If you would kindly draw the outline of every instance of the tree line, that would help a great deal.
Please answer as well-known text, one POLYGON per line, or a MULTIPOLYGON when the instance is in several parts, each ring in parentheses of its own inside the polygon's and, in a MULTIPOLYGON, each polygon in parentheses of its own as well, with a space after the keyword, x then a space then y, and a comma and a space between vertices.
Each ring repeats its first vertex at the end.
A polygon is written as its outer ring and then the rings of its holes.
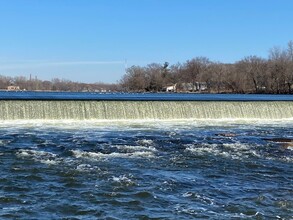
POLYGON ((19 76, 13 77, 0 75, 0 89, 5 90, 10 86, 15 86, 21 90, 34 91, 60 91, 83 92, 102 92, 117 91, 118 84, 95 83, 85 83, 75 82, 65 79, 54 78, 50 81, 46 80, 40 80, 36 78, 33 79, 24 77, 25 76, 19 76))
POLYGON ((204 92, 215 93, 260 93, 283 94, 293 94, 293 41, 289 41, 286 48, 274 47, 269 50, 268 58, 264 58, 257 56, 248 56, 234 63, 230 64, 212 61, 206 57, 196 57, 183 63, 179 63, 171 65, 167 62, 163 64, 154 63, 143 66, 132 66, 126 70, 125 74, 120 81, 120 85, 123 90, 129 92, 158 92, 162 91, 169 85, 176 85, 175 92, 187 92, 185 91, 198 92, 197 84, 201 83, 205 85, 204 92), (193 85, 188 89, 184 88, 185 84, 193 85))
POLYGON ((128 68, 118 83, 113 84, 99 83, 87 83, 75 82, 65 79, 54 78, 51 81, 28 78, 22 76, 12 77, 0 75, 0 89, 4 90, 11 86, 18 86, 20 90, 37 91, 71 91, 82 92, 80 91, 99 92, 119 91, 128 92, 159 92, 166 91, 168 86, 173 86, 173 92, 195 92, 218 93, 259 93, 282 94, 293 94, 293 41, 289 41, 285 48, 278 47, 274 47, 269 50, 268 58, 264 58, 257 56, 248 56, 234 63, 224 63, 212 61, 206 57, 196 57, 183 63, 170 64, 166 62, 162 64, 156 63, 152 63, 145 66, 132 66, 128 68), (204 85, 203 87, 198 85, 204 85))

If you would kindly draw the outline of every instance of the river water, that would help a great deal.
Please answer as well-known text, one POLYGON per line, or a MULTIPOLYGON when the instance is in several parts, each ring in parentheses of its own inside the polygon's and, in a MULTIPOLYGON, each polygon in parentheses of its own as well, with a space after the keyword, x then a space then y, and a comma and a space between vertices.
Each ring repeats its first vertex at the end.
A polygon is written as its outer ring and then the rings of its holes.
POLYGON ((0 128, 0 218, 5 219, 193 219, 293 219, 293 141, 293 119, 269 119, 220 119, 146 120, 1 120, 0 128))

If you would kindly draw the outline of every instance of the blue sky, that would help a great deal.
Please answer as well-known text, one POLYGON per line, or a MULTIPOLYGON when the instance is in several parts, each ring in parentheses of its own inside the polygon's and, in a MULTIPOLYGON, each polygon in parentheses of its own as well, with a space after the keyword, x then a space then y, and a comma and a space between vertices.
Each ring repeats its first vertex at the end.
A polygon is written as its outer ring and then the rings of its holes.
POLYGON ((125 59, 128 66, 135 65, 144 65, 154 62, 162 63, 166 61, 170 63, 183 62, 198 56, 205 56, 214 61, 227 62, 234 62, 248 55, 267 57, 269 49, 275 46, 285 47, 289 40, 293 40, 293 0, 288 0, 0 0, 0 75, 15 76, 21 75, 29 78, 30 74, 44 80, 50 80, 57 77, 82 82, 116 82, 124 75, 125 59))

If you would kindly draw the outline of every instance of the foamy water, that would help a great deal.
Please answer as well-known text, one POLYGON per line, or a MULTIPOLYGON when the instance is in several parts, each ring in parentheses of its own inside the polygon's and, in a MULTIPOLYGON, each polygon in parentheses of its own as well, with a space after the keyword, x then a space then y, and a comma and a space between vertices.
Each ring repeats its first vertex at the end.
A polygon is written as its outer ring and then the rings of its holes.
POLYGON ((0 181, 1 190, 0 205, 0 217, 16 219, 60 219, 65 218, 88 219, 201 219, 205 218, 216 219, 292 219, 293 202, 292 198, 293 156, 292 146, 288 143, 269 141, 278 138, 293 139, 293 122, 289 120, 263 120, 224 119, 220 120, 59 120, 22 120, 4 121, 0 125, 0 167, 1 172, 0 181))

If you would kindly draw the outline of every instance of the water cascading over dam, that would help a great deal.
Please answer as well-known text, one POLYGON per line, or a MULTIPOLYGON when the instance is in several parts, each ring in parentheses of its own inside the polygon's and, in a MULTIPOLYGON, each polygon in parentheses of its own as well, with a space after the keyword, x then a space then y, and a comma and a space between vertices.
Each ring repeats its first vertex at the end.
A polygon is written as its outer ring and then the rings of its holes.
POLYGON ((92 119, 101 120, 124 120, 157 119, 161 120, 184 119, 288 119, 293 118, 293 101, 113 101, 97 100, 95 101, 89 100, 2 100, 0 102, 0 120, 28 120, 32 119, 59 120, 65 119, 82 120, 92 119))

